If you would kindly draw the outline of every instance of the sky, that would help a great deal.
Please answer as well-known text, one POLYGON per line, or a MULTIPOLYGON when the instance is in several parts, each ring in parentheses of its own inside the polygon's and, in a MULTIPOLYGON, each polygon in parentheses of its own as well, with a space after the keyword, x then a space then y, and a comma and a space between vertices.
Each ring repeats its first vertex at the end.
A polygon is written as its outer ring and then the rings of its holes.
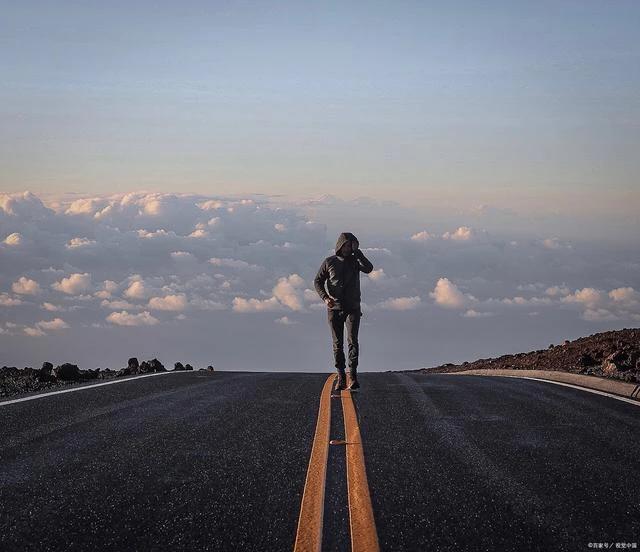
POLYGON ((325 312, 312 291, 312 278, 341 231, 354 231, 375 265, 374 276, 363 276, 362 369, 410 368, 549 346, 551 342, 612 328, 638 325, 640 201, 638 144, 640 140, 640 6, 636 1, 443 2, 62 2, 0 2, 0 167, 0 365, 37 365, 45 360, 78 362, 84 367, 118 367, 130 356, 219 365, 223 368, 324 371, 330 364, 330 338, 325 312))

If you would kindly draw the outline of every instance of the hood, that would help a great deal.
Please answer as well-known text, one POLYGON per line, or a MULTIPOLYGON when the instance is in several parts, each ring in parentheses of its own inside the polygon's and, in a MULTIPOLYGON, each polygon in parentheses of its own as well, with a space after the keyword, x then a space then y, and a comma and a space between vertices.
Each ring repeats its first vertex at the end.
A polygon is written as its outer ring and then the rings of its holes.
POLYGON ((336 245, 335 250, 336 255, 338 255, 342 246, 348 241, 354 241, 359 242, 355 235, 349 232, 345 232, 340 234, 337 241, 336 245))

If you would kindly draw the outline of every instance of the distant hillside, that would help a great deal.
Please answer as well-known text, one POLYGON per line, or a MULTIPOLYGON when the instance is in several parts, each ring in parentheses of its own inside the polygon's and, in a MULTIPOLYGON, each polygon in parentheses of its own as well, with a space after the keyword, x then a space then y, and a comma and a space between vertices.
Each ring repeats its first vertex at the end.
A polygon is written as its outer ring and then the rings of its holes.
POLYGON ((423 368, 417 371, 433 373, 457 372, 474 369, 531 369, 560 371, 605 377, 640 383, 640 329, 623 329, 623 330, 598 333, 572 341, 566 341, 560 345, 550 345, 548 349, 502 356, 497 358, 479 359, 472 362, 465 362, 459 365, 447 364, 431 368, 423 368))

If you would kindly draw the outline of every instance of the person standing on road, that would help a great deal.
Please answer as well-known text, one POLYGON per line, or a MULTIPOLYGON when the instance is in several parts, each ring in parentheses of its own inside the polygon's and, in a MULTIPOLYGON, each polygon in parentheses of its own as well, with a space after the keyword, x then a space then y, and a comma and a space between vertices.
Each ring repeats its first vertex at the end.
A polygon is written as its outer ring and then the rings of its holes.
POLYGON ((356 389, 360 387, 357 378, 357 370, 359 354, 358 332, 362 313, 360 303, 360 272, 369 273, 373 270, 373 266, 359 248, 359 242, 353 233, 346 232, 340 234, 335 247, 335 254, 326 258, 322 263, 314 280, 315 289, 328 308, 328 319, 332 335, 334 364, 338 372, 338 389, 346 389, 345 357, 343 347, 344 327, 346 324, 348 344, 348 361, 351 383, 349 389, 356 389))

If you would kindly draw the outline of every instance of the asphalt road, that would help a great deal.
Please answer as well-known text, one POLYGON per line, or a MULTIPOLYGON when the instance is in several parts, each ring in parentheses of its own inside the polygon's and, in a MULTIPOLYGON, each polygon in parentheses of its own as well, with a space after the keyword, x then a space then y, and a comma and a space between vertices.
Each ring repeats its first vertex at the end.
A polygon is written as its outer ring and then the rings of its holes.
MULTIPOLYGON (((321 393, 326 374, 194 372, 148 378, 0 407, 0 550, 292 550, 321 393)), ((354 397, 360 422, 369 486, 381 550, 590 550, 589 543, 640 542, 640 408, 613 399, 541 382, 498 377, 364 373, 361 377, 362 391, 354 397)), ((344 447, 332 446, 328 458, 323 550, 349 550, 349 536, 344 447)), ((344 438, 340 400, 332 400, 331 438, 344 438)))

